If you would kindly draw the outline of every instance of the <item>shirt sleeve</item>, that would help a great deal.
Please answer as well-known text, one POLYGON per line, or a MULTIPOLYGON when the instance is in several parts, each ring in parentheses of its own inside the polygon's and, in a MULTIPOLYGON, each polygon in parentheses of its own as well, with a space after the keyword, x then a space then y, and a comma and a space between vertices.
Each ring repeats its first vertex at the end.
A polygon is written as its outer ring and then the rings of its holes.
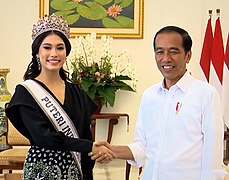
POLYGON ((138 121, 137 119, 136 128, 136 133, 135 137, 134 142, 128 145, 133 155, 134 159, 134 161, 132 160, 128 160, 128 163, 132 165, 137 165, 135 166, 142 167, 144 165, 145 157, 145 152, 147 141, 146 142, 145 130, 143 124, 144 114, 142 113, 143 105, 142 106, 143 99, 142 101, 139 110, 138 121))
POLYGON ((205 100, 203 104, 203 112, 202 123, 203 123, 202 127, 202 131, 204 135, 203 153, 202 160, 202 170, 201 179, 203 180, 207 179, 211 179, 214 175, 216 173, 221 169, 222 169, 223 161, 223 148, 224 124, 223 120, 221 104, 219 95, 216 90, 216 88, 205 93, 205 100))

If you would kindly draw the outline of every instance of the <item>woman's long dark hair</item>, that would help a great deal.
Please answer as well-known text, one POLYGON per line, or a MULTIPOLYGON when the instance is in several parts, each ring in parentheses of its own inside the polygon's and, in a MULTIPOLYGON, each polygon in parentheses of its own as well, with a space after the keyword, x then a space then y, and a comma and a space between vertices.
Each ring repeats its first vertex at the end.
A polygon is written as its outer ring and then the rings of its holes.
MULTIPOLYGON (((71 45, 68 39, 65 35, 58 31, 52 30, 45 32, 41 34, 33 41, 32 46, 32 61, 30 62, 24 75, 24 80, 30 79, 34 79, 35 78, 40 74, 41 70, 39 70, 38 65, 37 59, 36 56, 43 41, 47 36, 53 33, 57 35, 64 41, 66 49, 66 56, 68 56, 71 50, 71 45)), ((61 79, 66 80, 70 80, 68 75, 69 73, 61 67, 59 72, 61 79)))

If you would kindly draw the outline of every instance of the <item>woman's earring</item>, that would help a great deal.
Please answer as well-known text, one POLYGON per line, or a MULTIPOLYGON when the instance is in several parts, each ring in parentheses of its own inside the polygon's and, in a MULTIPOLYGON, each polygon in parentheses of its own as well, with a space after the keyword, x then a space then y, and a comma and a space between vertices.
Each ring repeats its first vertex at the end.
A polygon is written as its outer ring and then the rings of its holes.
POLYGON ((36 57, 37 62, 38 66, 38 70, 40 71, 41 69, 41 65, 40 58, 38 57, 36 57))

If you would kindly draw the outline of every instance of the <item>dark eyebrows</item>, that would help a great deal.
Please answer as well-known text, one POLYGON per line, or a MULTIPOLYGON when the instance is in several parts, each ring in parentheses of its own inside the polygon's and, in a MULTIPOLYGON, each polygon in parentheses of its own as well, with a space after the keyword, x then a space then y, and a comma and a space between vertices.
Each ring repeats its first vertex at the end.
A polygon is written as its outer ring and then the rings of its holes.
POLYGON ((180 49, 176 47, 171 47, 170 50, 180 51, 180 49))
MULTIPOLYGON (((169 51, 173 50, 178 51, 180 51, 180 49, 176 47, 171 47, 170 46, 169 51)), ((164 50, 164 48, 160 47, 156 47, 155 51, 162 50, 164 50)))
MULTIPOLYGON (((65 44, 64 43, 61 43, 57 44, 57 46, 65 46, 65 44)), ((41 45, 45 45, 52 46, 52 44, 50 43, 45 43, 41 45)))
POLYGON ((156 47, 155 51, 162 50, 164 49, 161 47, 156 47))

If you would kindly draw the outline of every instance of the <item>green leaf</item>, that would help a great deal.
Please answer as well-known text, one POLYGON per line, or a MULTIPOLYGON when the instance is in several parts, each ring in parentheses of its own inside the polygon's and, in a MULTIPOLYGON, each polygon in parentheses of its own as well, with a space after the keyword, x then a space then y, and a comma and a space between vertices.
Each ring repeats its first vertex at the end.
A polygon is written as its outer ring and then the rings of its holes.
POLYGON ((98 89, 98 93, 103 97, 105 101, 109 103, 109 104, 112 108, 114 105, 115 100, 115 96, 116 88, 114 87, 106 87, 108 88, 101 90, 103 89, 98 89))
POLYGON ((79 20, 80 15, 78 14, 71 14, 73 15, 69 15, 65 17, 64 17, 66 21, 67 21, 69 25, 73 24, 79 20))
POLYGON ((114 3, 114 4, 118 4, 124 0, 115 0, 114 3))
POLYGON ((66 20, 69 25, 73 24, 78 21, 79 17, 80 17, 79 14, 71 14, 75 12, 76 11, 70 10, 68 11, 56 11, 55 14, 59 16, 63 16, 65 20, 66 20))
POLYGON ((118 4, 123 8, 127 7, 133 3, 133 0, 115 0, 114 3, 114 4, 118 4))
POLYGON ((99 20, 104 18, 105 16, 106 18, 107 13, 106 9, 102 6, 94 2, 86 2, 84 3, 88 6, 80 5, 77 7, 77 11, 81 16, 91 20, 99 20))
POLYGON ((109 28, 134 28, 134 20, 130 18, 123 16, 118 16, 113 18, 115 18, 115 20, 111 18, 109 18, 107 17, 102 19, 102 25, 103 23, 104 27, 109 28))
POLYGON ((95 0, 95 2, 102 5, 106 5, 112 2, 114 0, 95 0))
POLYGON ((112 84, 112 86, 117 87, 118 87, 118 89, 124 90, 136 92, 132 89, 133 88, 124 82, 122 81, 116 81, 116 82, 112 84))
POLYGON ((52 0, 50 4, 51 7, 56 10, 64 11, 73 9, 77 7, 78 5, 78 3, 77 2, 73 2, 68 0, 52 0))
POLYGON ((102 19, 102 23, 105 28, 121 28, 121 25, 119 24, 120 23, 110 18, 106 17, 102 19))
POLYGON ((120 75, 121 76, 117 76, 116 75, 115 80, 130 80, 132 79, 128 76, 120 75))
POLYGON ((73 71, 71 75, 71 80, 75 83, 77 83, 77 72, 75 71, 73 71))
POLYGON ((92 84, 91 80, 87 77, 83 77, 81 81, 81 85, 83 89, 87 92, 89 88, 92 84))
POLYGON ((124 86, 120 87, 120 90, 124 90, 128 91, 135 92, 134 88, 133 90, 131 86, 127 85, 128 86, 124 86))
POLYGON ((134 0, 122 0, 121 4, 119 5, 123 8, 128 7, 133 1, 134 0))
POLYGON ((114 18, 119 22, 119 24, 122 26, 120 27, 127 28, 134 28, 134 20, 130 18, 123 16, 118 16, 114 18))
POLYGON ((89 96, 90 97, 92 97, 90 98, 94 100, 96 96, 97 88, 94 86, 93 86, 89 89, 87 90, 89 91, 86 91, 89 96))
POLYGON ((57 11, 54 13, 58 16, 63 16, 64 18, 70 14, 71 14, 76 11, 72 10, 68 10, 64 11, 60 10, 61 11, 57 11))

